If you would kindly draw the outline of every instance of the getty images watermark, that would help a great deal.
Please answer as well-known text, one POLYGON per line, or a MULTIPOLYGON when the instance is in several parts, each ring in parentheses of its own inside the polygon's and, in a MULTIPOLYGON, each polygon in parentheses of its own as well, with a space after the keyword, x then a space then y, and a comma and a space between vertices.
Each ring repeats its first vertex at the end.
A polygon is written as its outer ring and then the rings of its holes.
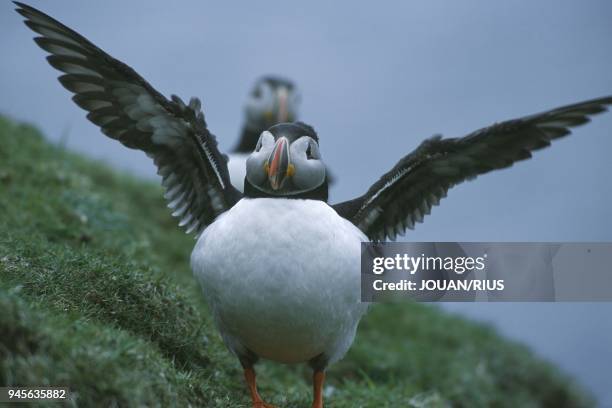
POLYGON ((361 260, 361 283, 362 301, 373 302, 410 300, 425 301, 612 301, 612 243, 465 243, 445 242, 395 243, 362 243, 361 260))

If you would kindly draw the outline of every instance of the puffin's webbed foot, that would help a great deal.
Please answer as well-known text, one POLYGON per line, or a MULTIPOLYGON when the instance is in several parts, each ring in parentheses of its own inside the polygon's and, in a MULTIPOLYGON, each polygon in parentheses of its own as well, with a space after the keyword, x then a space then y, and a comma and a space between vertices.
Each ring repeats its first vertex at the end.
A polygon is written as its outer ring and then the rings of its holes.
POLYGON ((277 407, 262 401, 261 401, 259 402, 253 402, 253 408, 275 408, 277 407))
POLYGON ((253 367, 245 367, 244 370, 244 374, 251 397, 253 406, 253 408, 277 408, 270 404, 264 402, 258 392, 256 382, 256 376, 255 371, 253 367))
POLYGON ((323 395, 322 391, 325 378, 325 373, 323 370, 317 371, 314 371, 313 378, 313 401, 312 408, 323 408, 323 395))

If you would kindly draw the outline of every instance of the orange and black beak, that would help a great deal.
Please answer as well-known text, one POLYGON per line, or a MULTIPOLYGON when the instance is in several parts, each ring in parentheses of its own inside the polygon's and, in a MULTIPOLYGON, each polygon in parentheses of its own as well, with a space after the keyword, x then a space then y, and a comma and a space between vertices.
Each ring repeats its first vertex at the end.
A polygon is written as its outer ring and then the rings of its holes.
POLYGON ((281 87, 277 92, 278 107, 277 116, 277 123, 283 123, 289 121, 288 91, 287 88, 281 87))
POLYGON ((268 180, 273 190, 278 190, 282 188, 288 178, 292 177, 295 171, 294 165, 291 163, 289 151, 289 140, 285 137, 280 137, 276 142, 273 150, 265 163, 264 168, 268 177, 268 180))
POLYGON ((293 114, 291 109, 289 97, 290 97, 288 89, 284 87, 279 87, 275 92, 275 102, 274 108, 264 113, 265 120, 269 123, 273 124, 289 122, 293 120, 293 114))

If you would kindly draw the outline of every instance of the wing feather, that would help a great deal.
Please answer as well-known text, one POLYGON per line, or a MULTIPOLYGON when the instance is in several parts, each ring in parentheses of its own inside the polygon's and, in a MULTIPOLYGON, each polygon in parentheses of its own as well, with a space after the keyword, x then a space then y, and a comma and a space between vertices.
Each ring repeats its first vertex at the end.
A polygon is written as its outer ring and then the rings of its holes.
POLYGON ((383 176, 361 197, 335 205, 336 211, 359 227, 372 240, 394 239, 424 219, 454 185, 494 170, 506 168, 519 161, 531 158, 534 151, 550 146, 551 142, 570 134, 570 128, 588 123, 591 115, 605 112, 612 103, 612 95, 562 107, 545 112, 499 123, 476 131, 462 138, 443 139, 440 135, 426 140, 413 152, 401 159, 396 166, 383 176))
POLYGON ((198 234, 220 214, 235 204, 241 194, 231 186, 225 157, 218 151, 216 139, 207 128, 198 98, 192 98, 187 105, 177 96, 167 99, 157 91, 130 67, 112 57, 76 32, 36 9, 16 1, 17 12, 26 18, 25 24, 40 36, 34 39, 37 45, 50 54, 47 58, 49 64, 63 73, 59 78, 60 83, 74 95, 72 99, 80 107, 88 112, 87 118, 101 129, 102 133, 119 141, 127 147, 144 151, 154 161, 166 192, 165 196, 173 215, 179 218, 179 225, 198 234))

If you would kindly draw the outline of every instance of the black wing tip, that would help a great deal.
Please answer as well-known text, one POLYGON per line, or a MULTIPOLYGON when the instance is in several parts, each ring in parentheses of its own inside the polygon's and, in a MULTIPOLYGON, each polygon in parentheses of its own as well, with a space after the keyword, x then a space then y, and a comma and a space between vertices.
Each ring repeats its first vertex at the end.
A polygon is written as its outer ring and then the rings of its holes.
POLYGON ((15 11, 23 17, 28 20, 30 20, 30 16, 29 12, 25 9, 21 8, 15 8, 15 11))
POLYGON ((592 110, 585 113, 585 116, 597 115, 598 114, 603 113, 609 110, 610 106, 612 106, 612 95, 606 96, 586 101, 580 104, 578 104, 586 108, 588 107, 592 110))
POLYGON ((602 104, 603 105, 612 105, 612 95, 608 95, 603 97, 602 97, 592 100, 592 102, 598 102, 602 104))
POLYGON ((554 111, 558 111, 565 112, 573 110, 584 109, 593 109, 590 111, 584 112, 584 116, 594 115, 608 111, 609 106, 612 105, 612 95, 608 95, 600 97, 587 100, 555 109, 554 111))
POLYGON ((27 18, 30 18, 30 14, 34 14, 45 15, 41 11, 35 8, 24 3, 22 3, 18 1, 13 1, 13 3, 18 7, 14 10, 23 16, 27 18))

